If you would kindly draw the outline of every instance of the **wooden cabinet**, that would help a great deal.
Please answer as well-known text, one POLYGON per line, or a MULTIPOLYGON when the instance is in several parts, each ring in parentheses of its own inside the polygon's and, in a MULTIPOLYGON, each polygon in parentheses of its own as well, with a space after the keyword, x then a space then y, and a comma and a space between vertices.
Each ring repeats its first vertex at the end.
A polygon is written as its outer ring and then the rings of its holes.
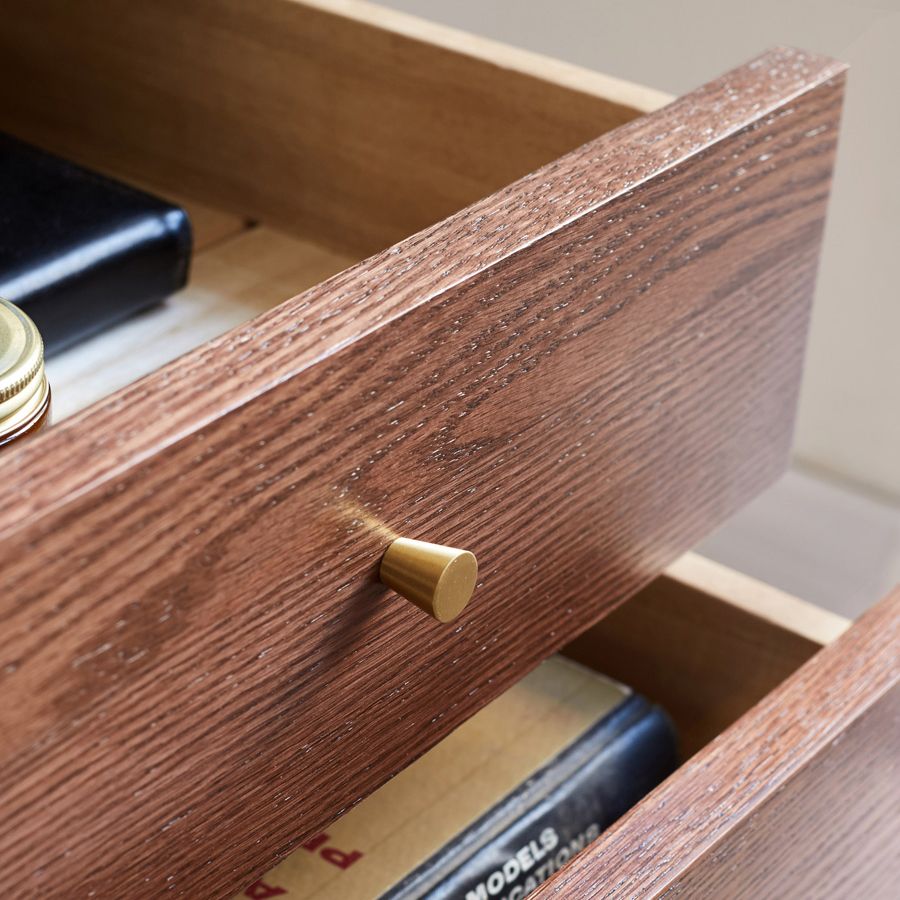
MULTIPOLYGON (((598 640, 645 600, 618 607, 782 471, 787 457, 842 97, 843 66, 797 50, 775 49, 668 105, 660 94, 364 5, 286 0, 146 4, 38 2, 13 4, 0 35, 0 112, 5 130, 185 202, 194 215, 196 252, 190 288, 167 306, 49 363, 58 410, 94 404, 5 455, 0 494, 0 612, 2 873, 28 895, 228 896, 390 777, 545 657, 602 620, 598 640), (377 583, 378 560, 396 535, 467 547, 478 555, 482 571, 473 602, 452 626, 439 625, 377 583)), ((749 709, 728 734, 767 745, 767 728, 798 709, 799 675, 775 688, 825 641, 759 611, 681 584, 677 576, 657 583, 693 599, 656 611, 689 642, 706 632, 714 657, 665 661, 656 622, 631 625, 609 647, 632 647, 680 688, 686 739, 695 750, 749 709), (741 685, 715 642, 726 635, 753 656, 741 685), (717 686, 723 696, 693 717, 691 681, 700 701, 717 686)), ((786 736, 762 794, 730 793, 725 780, 740 764, 721 755, 707 787, 694 760, 663 788, 671 820, 654 813, 651 799, 601 840, 631 854, 644 877, 651 828, 676 829, 700 796, 718 818, 714 830, 680 836, 681 863, 658 857, 659 878, 711 878, 693 863, 763 813, 780 785, 797 786, 786 736), (730 830, 723 816, 730 798, 741 805, 730 830)), ((619 882, 609 854, 598 864, 591 851, 560 875, 565 891, 592 878, 602 893, 619 882)), ((828 718, 835 738, 879 699, 886 675, 828 718)), ((843 640, 868 659, 882 653, 885 630, 863 625, 843 640)), ((797 735, 797 766, 810 771, 822 744, 797 735)), ((839 673, 842 653, 829 649, 812 672, 839 673)))

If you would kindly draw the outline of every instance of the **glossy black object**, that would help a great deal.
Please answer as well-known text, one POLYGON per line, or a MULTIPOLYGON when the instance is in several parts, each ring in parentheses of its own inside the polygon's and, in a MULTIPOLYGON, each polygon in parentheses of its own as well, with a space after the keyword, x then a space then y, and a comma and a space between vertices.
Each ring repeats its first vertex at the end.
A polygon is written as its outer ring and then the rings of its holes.
POLYGON ((664 779, 678 764, 675 733, 665 713, 639 695, 631 695, 528 779, 393 888, 382 894, 380 900, 496 900, 525 897, 664 779))
POLYGON ((191 255, 191 226, 185 210, 0 133, 0 295, 19 305, 31 316, 43 336, 47 356, 164 299, 185 284, 191 255))

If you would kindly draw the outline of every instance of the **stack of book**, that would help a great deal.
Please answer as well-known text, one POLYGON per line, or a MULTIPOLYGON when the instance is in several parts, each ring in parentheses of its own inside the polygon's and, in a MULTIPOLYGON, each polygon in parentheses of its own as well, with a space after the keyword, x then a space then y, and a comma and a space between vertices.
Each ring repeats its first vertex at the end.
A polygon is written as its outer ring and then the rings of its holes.
POLYGON ((422 897, 467 900, 520 900, 574 856, 677 766, 675 737, 665 713, 628 689, 562 657, 554 656, 322 833, 314 836, 241 896, 252 898, 282 897, 321 900, 411 900, 422 897))

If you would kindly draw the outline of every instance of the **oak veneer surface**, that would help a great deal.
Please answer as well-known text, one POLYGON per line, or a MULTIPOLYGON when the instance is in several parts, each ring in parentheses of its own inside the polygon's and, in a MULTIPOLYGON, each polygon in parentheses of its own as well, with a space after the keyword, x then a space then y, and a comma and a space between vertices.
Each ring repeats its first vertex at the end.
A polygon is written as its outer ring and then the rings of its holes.
POLYGON ((0 36, 0 116, 6 129, 76 159, 175 189, 208 204, 365 256, 433 223, 596 136, 660 105, 663 95, 364 3, 280 0, 161 0, 146 4, 128 0, 6 0, 0 36))
POLYGON ((777 50, 594 142, 461 213, 264 314, 6 455, 0 494, 0 794, 6 826, 0 835, 0 877, 27 894, 66 884, 69 896, 114 890, 123 896, 230 896, 437 741, 533 666, 629 595, 778 474, 786 460, 842 96, 842 66, 798 51, 777 50), (438 625, 376 583, 377 561, 395 533, 469 547, 481 560, 481 583, 466 613, 450 627, 438 625))
POLYGON ((721 898, 894 898, 900 874, 900 811, 896 802, 900 753, 900 594, 899 588, 710 745, 700 752, 533 895, 539 900, 560 897, 594 898, 675 896, 721 898))

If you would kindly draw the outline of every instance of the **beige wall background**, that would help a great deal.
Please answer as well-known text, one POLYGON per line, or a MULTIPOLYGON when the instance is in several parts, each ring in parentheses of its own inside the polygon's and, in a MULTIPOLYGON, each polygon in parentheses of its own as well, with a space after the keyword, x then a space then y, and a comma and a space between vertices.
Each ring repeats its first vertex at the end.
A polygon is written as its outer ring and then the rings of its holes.
POLYGON ((900 159, 900 0, 758 0, 751 4, 725 0, 511 0, 379 0, 384 5, 676 94, 683 93, 774 44, 788 44, 834 56, 851 64, 840 149, 817 292, 796 441, 796 457, 801 466, 864 489, 886 500, 900 501, 900 159))

